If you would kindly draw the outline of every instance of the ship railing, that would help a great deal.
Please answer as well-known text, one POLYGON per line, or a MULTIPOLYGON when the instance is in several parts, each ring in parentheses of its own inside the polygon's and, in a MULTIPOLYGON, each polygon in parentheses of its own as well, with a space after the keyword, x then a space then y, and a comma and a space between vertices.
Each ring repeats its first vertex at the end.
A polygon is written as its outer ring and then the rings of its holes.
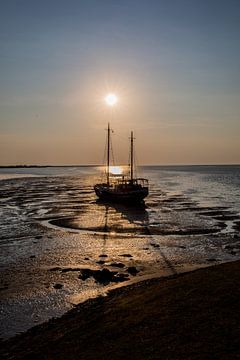
POLYGON ((122 178, 120 179, 115 179, 115 181, 113 181, 113 185, 115 186, 119 186, 120 185, 124 187, 126 187, 132 185, 138 185, 144 187, 148 187, 148 179, 142 178, 137 178, 131 179, 127 178, 122 178))

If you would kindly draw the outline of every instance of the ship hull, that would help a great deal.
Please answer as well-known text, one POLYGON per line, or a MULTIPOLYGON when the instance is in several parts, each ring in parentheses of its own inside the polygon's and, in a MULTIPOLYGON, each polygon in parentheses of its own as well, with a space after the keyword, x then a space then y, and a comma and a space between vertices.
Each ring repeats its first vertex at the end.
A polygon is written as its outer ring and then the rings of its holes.
POLYGON ((131 189, 127 191, 116 191, 115 189, 111 189, 111 187, 108 187, 103 184, 98 184, 94 186, 94 189, 96 194, 101 200, 105 201, 121 203, 129 203, 129 204, 142 202, 144 199, 148 194, 148 189, 147 187, 143 187, 140 189, 131 189))

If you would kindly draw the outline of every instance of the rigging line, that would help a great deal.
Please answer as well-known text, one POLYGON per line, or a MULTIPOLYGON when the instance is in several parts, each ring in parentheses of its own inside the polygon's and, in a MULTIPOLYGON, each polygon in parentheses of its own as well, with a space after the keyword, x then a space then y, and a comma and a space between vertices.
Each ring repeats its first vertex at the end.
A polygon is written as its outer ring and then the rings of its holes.
POLYGON ((124 137, 118 134, 114 133, 114 135, 125 143, 128 143, 128 140, 124 137))
POLYGON ((111 152, 112 160, 113 165, 115 166, 115 162, 113 150, 112 139, 110 139, 110 148, 111 152))
POLYGON ((137 152, 135 152, 134 156, 135 154, 135 162, 138 174, 138 177, 142 177, 141 169, 140 164, 138 158, 137 152))
POLYGON ((105 164, 107 152, 107 137, 106 137, 104 150, 103 159, 103 164, 105 164))
POLYGON ((136 158, 136 154, 135 150, 133 154, 134 160, 134 168, 135 176, 137 179, 138 175, 138 166, 136 158))
POLYGON ((106 137, 104 151, 103 155, 103 159, 102 163, 104 167, 105 168, 101 169, 101 181, 103 181, 104 177, 105 179, 106 173, 106 168, 105 163, 106 165, 107 151, 107 135, 106 137))

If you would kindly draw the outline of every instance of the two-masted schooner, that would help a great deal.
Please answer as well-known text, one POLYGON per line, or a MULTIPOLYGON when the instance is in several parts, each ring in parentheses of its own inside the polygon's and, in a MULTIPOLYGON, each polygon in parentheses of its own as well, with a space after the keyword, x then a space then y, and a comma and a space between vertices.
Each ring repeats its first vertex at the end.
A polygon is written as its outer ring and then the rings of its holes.
POLYGON ((130 153, 129 176, 127 177, 123 176, 119 179, 112 180, 110 177, 110 141, 111 131, 110 126, 108 123, 107 136, 107 153, 106 176, 106 182, 97 184, 94 187, 95 193, 101 200, 113 202, 123 202, 128 204, 132 204, 142 202, 144 198, 148 195, 148 180, 144 178, 134 178, 134 158, 133 154, 134 150, 134 146, 133 141, 134 141, 133 132, 131 132, 130 142, 130 153))

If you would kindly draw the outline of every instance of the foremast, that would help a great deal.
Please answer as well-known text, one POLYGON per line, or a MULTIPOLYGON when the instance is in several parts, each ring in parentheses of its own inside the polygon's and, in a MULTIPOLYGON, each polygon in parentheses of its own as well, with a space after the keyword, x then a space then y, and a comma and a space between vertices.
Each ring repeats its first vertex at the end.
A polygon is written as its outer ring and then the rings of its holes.
POLYGON ((110 180, 109 182, 110 176, 110 168, 109 170, 110 166, 110 125, 108 122, 107 137, 107 167, 106 171, 107 179, 107 185, 109 188, 110 180))
POLYGON ((133 156, 134 156, 133 153, 134 149, 133 146, 133 131, 131 131, 130 144, 130 180, 132 184, 133 180, 133 176, 134 166, 133 161, 134 163, 133 156))

